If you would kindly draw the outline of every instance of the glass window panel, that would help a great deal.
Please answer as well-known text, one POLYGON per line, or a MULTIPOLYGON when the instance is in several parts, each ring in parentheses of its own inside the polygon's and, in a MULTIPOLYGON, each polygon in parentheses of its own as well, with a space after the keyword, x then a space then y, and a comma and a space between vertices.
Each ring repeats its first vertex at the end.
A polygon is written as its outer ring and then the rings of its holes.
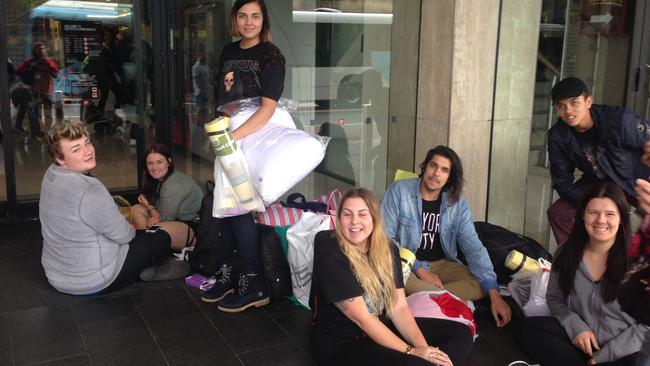
POLYGON ((217 1, 207 2, 199 0, 189 1, 173 1, 170 10, 171 45, 173 49, 170 53, 172 58, 169 76, 172 82, 170 97, 172 108, 172 153, 174 158, 175 168, 191 176, 202 185, 208 180, 213 180, 213 166, 214 156, 203 128, 204 124, 214 118, 216 106, 215 97, 216 90, 215 77, 218 68, 220 52, 224 45, 231 41, 229 26, 229 16, 231 3, 227 1, 217 1))
POLYGON ((144 15, 148 10, 143 2, 109 1, 103 2, 50 0, 46 1, 5 1, 5 10, 8 56, 16 66, 17 73, 10 86, 12 102, 12 118, 18 199, 38 196, 42 175, 52 161, 43 143, 43 135, 47 133, 52 125, 64 120, 83 121, 87 124, 96 148, 98 166, 92 173, 111 189, 117 190, 137 187, 136 156, 135 143, 131 144, 129 131, 145 124, 144 118, 136 113, 138 109, 147 110, 144 82, 149 74, 147 67, 151 62, 152 53, 149 41, 135 37, 151 35, 147 30, 149 17, 144 15))
POLYGON ((555 123, 559 123, 550 98, 552 86, 563 77, 574 76, 583 79, 591 90, 595 103, 625 106, 630 49, 633 35, 636 1, 612 1, 604 2, 556 0, 545 0, 540 3, 536 1, 505 1, 502 8, 499 54, 491 162, 488 220, 535 239, 552 250, 557 246, 548 225, 546 210, 558 197, 552 188, 547 153, 547 131, 555 123), (528 46, 538 37, 536 57, 524 59, 523 53, 531 54, 528 46), (513 15, 513 10, 522 11, 525 6, 530 7, 528 15, 513 15), (526 36, 534 26, 539 26, 539 35, 526 36), (526 108, 533 113, 526 116, 518 114, 526 108), (520 29, 507 28, 509 24, 520 24, 520 29), (520 72, 512 71, 524 64, 520 72), (507 64, 514 59, 520 63, 507 64), (539 24, 532 21, 539 18, 539 24), (519 42, 513 45, 512 39, 519 42))
MULTIPOLYGON (((272 40, 281 50, 286 60, 286 70, 283 97, 296 101, 299 108, 291 113, 297 127, 309 132, 331 137, 325 158, 313 173, 291 190, 302 192, 309 198, 325 193, 335 187, 343 188, 354 185, 367 187, 382 195, 386 185, 387 138, 393 4, 393 0, 359 1, 318 1, 275 0, 268 1, 272 40)), ((186 172, 200 182, 212 178, 213 155, 202 127, 203 123, 214 118, 216 83, 221 48, 234 40, 231 36, 229 15, 233 0, 208 2, 198 1, 174 2, 172 34, 174 51, 170 76, 174 82, 172 133, 175 161, 186 172), (197 90, 207 83, 210 87, 199 99, 197 90), (208 74, 207 80, 199 80, 196 76, 208 74)))

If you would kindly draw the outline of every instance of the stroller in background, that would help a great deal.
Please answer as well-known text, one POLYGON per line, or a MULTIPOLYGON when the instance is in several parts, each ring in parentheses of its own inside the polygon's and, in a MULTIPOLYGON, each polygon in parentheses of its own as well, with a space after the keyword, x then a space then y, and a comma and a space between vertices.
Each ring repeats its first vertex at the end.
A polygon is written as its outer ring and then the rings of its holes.
POLYGON ((104 135, 115 135, 116 138, 122 138, 125 130, 125 122, 113 111, 106 112, 100 111, 93 101, 84 99, 82 102, 81 107, 81 120, 88 124, 94 124, 94 129, 97 134, 104 135))

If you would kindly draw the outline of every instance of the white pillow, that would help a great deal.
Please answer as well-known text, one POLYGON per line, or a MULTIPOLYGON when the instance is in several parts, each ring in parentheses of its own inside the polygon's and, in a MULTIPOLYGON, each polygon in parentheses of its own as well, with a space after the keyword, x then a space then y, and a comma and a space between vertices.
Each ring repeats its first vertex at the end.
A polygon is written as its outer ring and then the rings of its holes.
MULTIPOLYGON (((293 120, 288 112, 277 107, 275 112, 267 124, 261 129, 239 141, 240 146, 247 160, 249 176, 267 206, 274 202, 309 174, 323 160, 326 150, 327 140, 317 138, 301 130, 296 129, 293 120)), ((231 129, 234 130, 247 120, 256 110, 246 110, 235 115, 231 120, 231 129)))

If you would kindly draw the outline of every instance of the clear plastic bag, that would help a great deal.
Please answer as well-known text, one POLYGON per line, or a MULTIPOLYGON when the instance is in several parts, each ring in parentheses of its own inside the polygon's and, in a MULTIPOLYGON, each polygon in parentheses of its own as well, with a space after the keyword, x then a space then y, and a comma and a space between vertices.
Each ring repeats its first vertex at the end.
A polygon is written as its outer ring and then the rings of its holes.
POLYGON ((217 157, 214 164, 214 175, 215 183, 213 207, 213 217, 228 217, 241 215, 249 212, 256 211, 263 212, 265 208, 259 194, 252 184, 241 184, 236 191, 231 182, 231 176, 236 177, 248 177, 247 163, 241 150, 239 149, 229 156, 227 161, 225 159, 217 157))
MULTIPOLYGON (((262 104, 262 97, 257 97, 245 98, 226 103, 218 107, 217 111, 228 114, 231 118, 235 117, 239 112, 256 111, 262 104)), ((278 100, 276 109, 281 109, 290 112, 296 111, 298 108, 298 102, 294 100, 282 97, 278 100)))
POLYGON ((215 185, 213 207, 213 217, 224 217, 240 215, 252 211, 264 211, 264 206, 258 193, 251 182, 246 159, 239 145, 228 130, 231 120, 227 117, 221 117, 208 123, 204 127, 208 135, 215 154, 214 173, 215 185))
POLYGON ((550 312, 546 304, 546 295, 551 267, 551 263, 541 257, 538 261, 540 269, 534 272, 520 272, 513 275, 512 280, 508 285, 512 297, 522 309, 527 317, 534 316, 551 316, 550 312))

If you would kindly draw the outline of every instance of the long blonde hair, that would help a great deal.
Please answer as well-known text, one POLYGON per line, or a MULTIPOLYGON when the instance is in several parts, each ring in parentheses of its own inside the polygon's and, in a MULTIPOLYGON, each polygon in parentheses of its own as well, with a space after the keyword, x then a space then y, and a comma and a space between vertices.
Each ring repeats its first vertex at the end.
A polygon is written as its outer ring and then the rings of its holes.
POLYGON ((390 315, 395 302, 396 290, 394 276, 394 267, 391 252, 391 242, 388 238, 383 228, 379 203, 374 194, 365 188, 353 188, 344 193, 339 203, 337 211, 337 219, 336 234, 340 248, 350 262, 354 274, 366 294, 372 308, 380 312, 385 308, 390 315), (345 238, 340 227, 340 219, 345 201, 351 198, 362 198, 369 209, 374 228, 368 239, 369 247, 367 254, 345 238))

